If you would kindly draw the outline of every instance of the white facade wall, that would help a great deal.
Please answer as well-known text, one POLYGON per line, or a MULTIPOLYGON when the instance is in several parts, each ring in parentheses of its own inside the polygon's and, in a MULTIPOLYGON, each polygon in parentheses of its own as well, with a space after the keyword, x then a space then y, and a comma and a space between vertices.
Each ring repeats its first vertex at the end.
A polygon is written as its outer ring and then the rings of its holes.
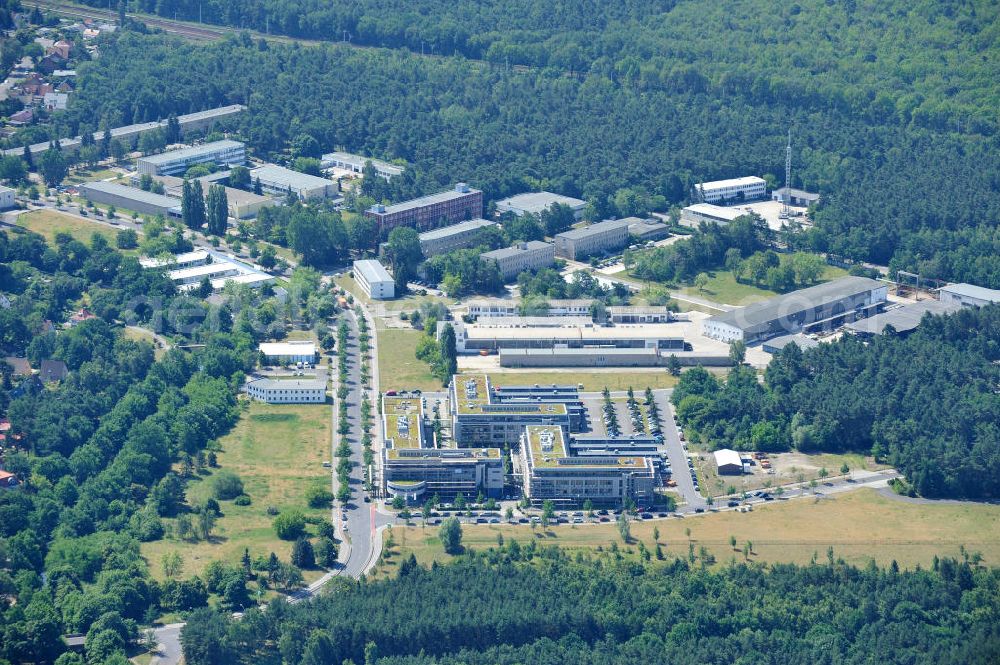
POLYGON ((745 200, 755 200, 764 198, 766 194, 766 182, 761 178, 750 177, 711 182, 701 183, 698 188, 704 194, 704 202, 713 203, 724 200, 728 201, 745 200))
POLYGON ((326 401, 325 388, 297 386, 295 381, 289 380, 287 381, 267 381, 267 385, 257 385, 253 382, 247 385, 247 392, 249 396, 255 399, 269 403, 322 403, 326 401), (278 384, 287 383, 288 386, 269 385, 274 383, 278 384))
POLYGON ((354 261, 354 279, 370 299, 385 300, 394 298, 395 283, 382 266, 376 260, 354 261))
POLYGON ((4 186, 0 186, 0 209, 7 209, 15 207, 15 190, 4 186))

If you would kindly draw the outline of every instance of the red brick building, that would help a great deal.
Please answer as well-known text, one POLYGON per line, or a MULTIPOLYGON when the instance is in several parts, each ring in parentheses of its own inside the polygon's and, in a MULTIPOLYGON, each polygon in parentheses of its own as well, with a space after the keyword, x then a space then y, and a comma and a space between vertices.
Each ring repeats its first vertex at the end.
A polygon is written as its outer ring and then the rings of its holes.
POLYGON ((481 217, 483 210, 483 193, 463 183, 458 183, 453 189, 389 206, 377 205, 366 211, 365 215, 377 223, 380 236, 384 238, 393 229, 402 225, 422 231, 481 217))

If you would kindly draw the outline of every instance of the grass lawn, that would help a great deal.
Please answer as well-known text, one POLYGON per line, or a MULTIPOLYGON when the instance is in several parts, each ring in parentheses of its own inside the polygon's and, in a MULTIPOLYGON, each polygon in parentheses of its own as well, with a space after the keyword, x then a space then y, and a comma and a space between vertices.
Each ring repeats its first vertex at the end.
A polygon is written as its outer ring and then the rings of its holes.
POLYGON ((19 215, 15 223, 20 226, 43 236, 49 244, 53 244, 56 233, 68 233, 75 239, 81 241, 89 246, 92 235, 96 233, 106 238, 112 247, 115 247, 117 230, 106 225, 89 221, 50 210, 35 210, 30 212, 19 215))
POLYGON ((635 390, 638 399, 642 399, 642 392, 648 387, 655 389, 675 387, 679 379, 672 376, 664 370, 648 372, 622 369, 606 372, 558 371, 531 371, 527 372, 511 371, 502 368, 498 370, 490 370, 488 374, 494 383, 517 385, 583 384, 583 390, 589 392, 601 391, 606 387, 612 391, 627 390, 630 386, 635 390))
POLYGON ((119 177, 118 173, 110 169, 99 168, 93 169, 77 169, 71 172, 69 176, 65 179, 64 184, 77 184, 96 181, 114 177, 119 177))
MULTIPOLYGON (((1000 564, 1000 506, 984 504, 913 504, 883 496, 873 489, 863 489, 820 500, 800 499, 777 502, 756 508, 750 513, 721 512, 686 518, 631 524, 632 537, 654 551, 653 528, 660 529, 659 541, 668 559, 688 556, 688 528, 696 553, 703 547, 713 554, 720 565, 744 557, 729 546, 730 535, 736 538, 738 548, 748 541, 753 542, 753 561, 808 563, 814 555, 822 562, 831 546, 835 556, 860 566, 872 559, 885 566, 895 559, 902 567, 930 566, 935 555, 958 556, 961 544, 971 552, 982 552, 984 565, 1000 564)), ((463 525, 463 545, 481 551, 497 545, 498 532, 508 542, 513 538, 524 544, 533 539, 544 545, 556 545, 572 550, 607 550, 612 542, 625 549, 615 524, 559 525, 544 532, 540 527, 500 525, 463 525)), ((393 528, 394 549, 378 570, 379 575, 393 574, 398 562, 412 551, 421 564, 450 559, 443 551, 435 527, 393 528)))
POLYGON ((381 390, 400 389, 442 390, 441 382, 431 374, 429 365, 415 357, 416 346, 423 332, 418 330, 396 329, 381 329, 377 331, 378 337, 378 364, 381 390))
POLYGON ((122 331, 125 338, 136 341, 145 341, 152 345, 154 349, 154 358, 158 360, 166 354, 166 350, 158 345, 154 334, 150 331, 136 327, 127 327, 122 331))
MULTIPOLYGON (((679 292, 692 296, 696 296, 716 302, 735 305, 745 305, 765 300, 775 296, 779 293, 768 289, 759 288, 753 285, 737 282, 731 271, 726 270, 708 271, 709 281, 703 291, 691 286, 680 287, 679 292)), ((835 266, 827 265, 818 282, 830 281, 847 275, 847 271, 835 266)), ((789 255, 781 254, 780 258, 783 263, 789 259, 789 255)))
MULTIPOLYGON (((279 540, 274 533, 267 507, 273 506, 279 509, 298 507, 308 516, 330 519, 329 509, 308 509, 303 496, 306 487, 313 483, 329 486, 329 472, 322 467, 322 462, 331 458, 331 410, 329 405, 274 405, 252 402, 232 431, 220 440, 222 451, 218 456, 220 467, 234 472, 242 478, 246 492, 252 499, 252 505, 241 507, 230 501, 220 502, 224 515, 218 521, 211 541, 183 542, 173 538, 142 544, 142 551, 154 576, 162 576, 161 559, 166 552, 177 551, 183 558, 183 576, 200 573, 210 561, 219 560, 234 563, 239 561, 245 547, 249 548, 252 557, 275 552, 284 562, 289 560, 292 543, 279 540)), ((211 495, 210 474, 189 482, 187 496, 189 504, 196 504, 211 495)), ((307 582, 319 577, 320 571, 302 571, 307 582)))

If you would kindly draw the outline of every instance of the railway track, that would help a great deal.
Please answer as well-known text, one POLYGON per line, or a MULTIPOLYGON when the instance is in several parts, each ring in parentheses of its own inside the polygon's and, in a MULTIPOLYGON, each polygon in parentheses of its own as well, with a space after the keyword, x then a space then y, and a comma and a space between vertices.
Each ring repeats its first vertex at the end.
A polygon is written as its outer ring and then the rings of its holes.
MULTIPOLYGON (((145 14, 127 14, 131 17, 141 21, 150 27, 198 41, 213 41, 221 39, 228 33, 233 31, 229 28, 219 27, 198 26, 145 14)), ((75 18, 83 18, 104 21, 116 22, 117 14, 103 10, 43 0, 39 0, 35 3, 42 9, 58 14, 75 18)))

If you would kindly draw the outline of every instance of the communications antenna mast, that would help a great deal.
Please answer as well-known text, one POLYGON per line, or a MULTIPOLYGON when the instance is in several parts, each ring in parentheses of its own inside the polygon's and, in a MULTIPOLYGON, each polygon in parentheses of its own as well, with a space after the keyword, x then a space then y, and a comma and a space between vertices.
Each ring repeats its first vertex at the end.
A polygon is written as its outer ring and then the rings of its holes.
POLYGON ((785 189, 783 199, 783 207, 781 217, 786 219, 790 217, 789 203, 791 196, 791 159, 792 155, 791 138, 791 131, 789 128, 786 150, 785 177, 785 189))

